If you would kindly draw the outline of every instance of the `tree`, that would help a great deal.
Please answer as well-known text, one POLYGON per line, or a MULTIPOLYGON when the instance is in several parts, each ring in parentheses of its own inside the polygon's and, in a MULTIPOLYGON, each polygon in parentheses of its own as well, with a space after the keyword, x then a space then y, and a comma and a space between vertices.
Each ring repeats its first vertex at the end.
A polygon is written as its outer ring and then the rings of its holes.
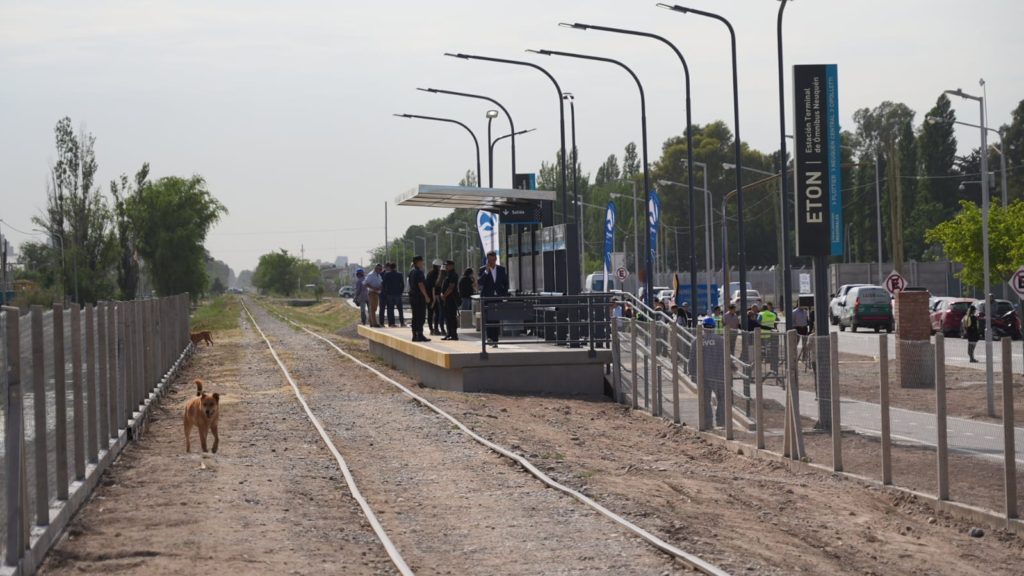
POLYGON ((221 281, 220 277, 215 277, 211 285, 210 292, 215 295, 220 295, 225 292, 226 288, 221 281))
POLYGON ((137 195, 139 190, 149 184, 148 176, 150 168, 148 163, 144 163, 135 176, 134 182, 130 182, 126 174, 121 174, 119 181, 111 180, 110 185, 110 190, 114 200, 114 230, 118 250, 117 273, 117 280, 121 298, 126 300, 135 299, 139 280, 139 265, 136 252, 136 240, 128 212, 127 201, 137 195))
POLYGON ((631 178, 636 175, 641 173, 641 168, 639 159, 637 153, 637 145, 633 142, 631 142, 626 145, 622 166, 622 176, 625 178, 631 178))
MULTIPOLYGON (((984 286, 983 269, 982 221, 980 207, 972 202, 960 201, 961 211, 953 218, 927 231, 926 237, 929 241, 941 244, 945 253, 952 261, 961 263, 964 267, 957 275, 965 285, 980 288, 984 286)), ((1004 209, 997 203, 990 204, 989 233, 989 247, 991 279, 994 286, 1008 279, 1024 259, 1024 244, 1020 240, 1024 235, 1024 201, 1017 200, 1004 209)))
POLYGON ((252 277, 252 284, 261 291, 289 296, 295 293, 308 284, 313 284, 318 288, 323 289, 319 270, 314 263, 291 256, 285 249, 262 255, 252 277))
POLYGON ((459 182, 458 186, 469 187, 475 187, 479 185, 479 182, 477 176, 473 170, 467 170, 463 178, 459 182))
POLYGON ((158 292, 163 295, 188 292, 194 300, 207 289, 204 241, 209 230, 228 210, 207 190, 205 181, 201 176, 195 175, 189 178, 165 177, 143 187, 128 202, 128 211, 137 240, 137 251, 147 263, 146 272, 158 292))
POLYGON ((594 181, 594 185, 601 186, 608 182, 616 181, 620 178, 621 174, 617 158, 614 154, 611 154, 601 166, 597 169, 594 181))
POLYGON ((110 231, 110 212, 105 199, 94 186, 94 179, 98 166, 94 153, 95 136, 84 131, 76 135, 69 117, 63 117, 55 125, 55 139, 57 160, 51 169, 47 192, 47 206, 44 216, 33 217, 33 222, 46 230, 54 239, 51 260, 59 270, 60 259, 59 246, 63 245, 65 265, 63 272, 65 291, 71 291, 78 302, 91 302, 112 296, 114 289, 109 272, 116 256, 113 237, 110 231))
POLYGON ((1003 138, 1006 148, 1006 163, 1008 167, 1017 168, 1010 171, 1008 184, 1009 192, 1008 196, 1011 200, 1015 198, 1024 199, 1024 169, 1020 168, 1024 165, 1024 100, 1021 100, 1012 113, 1011 124, 1003 126, 1003 138))

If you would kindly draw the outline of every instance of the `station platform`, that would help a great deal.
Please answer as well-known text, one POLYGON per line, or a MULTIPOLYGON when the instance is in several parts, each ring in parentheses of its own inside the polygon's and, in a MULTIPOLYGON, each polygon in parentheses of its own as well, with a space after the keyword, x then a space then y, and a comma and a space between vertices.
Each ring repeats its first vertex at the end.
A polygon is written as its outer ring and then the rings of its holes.
POLYGON ((409 328, 376 328, 360 325, 357 332, 368 340, 370 352, 428 387, 453 391, 516 394, 547 394, 563 396, 601 396, 604 392, 604 366, 612 362, 611 350, 599 348, 592 357, 586 347, 576 349, 533 341, 517 341, 515 337, 503 337, 497 347, 487 346, 487 359, 481 357, 480 333, 470 330, 460 333, 460 341, 442 341, 440 337, 431 337, 432 342, 413 342, 409 328))

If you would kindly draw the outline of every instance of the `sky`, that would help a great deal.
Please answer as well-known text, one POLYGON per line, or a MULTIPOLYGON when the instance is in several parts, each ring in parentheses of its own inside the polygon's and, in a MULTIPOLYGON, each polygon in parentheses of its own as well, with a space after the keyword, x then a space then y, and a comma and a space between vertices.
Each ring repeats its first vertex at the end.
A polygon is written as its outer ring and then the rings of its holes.
MULTIPOLYGON (((658 9, 653 1, 603 0, 260 1, 53 1, 5 2, 0 8, 0 210, 4 234, 17 244, 31 238, 13 230, 31 231, 30 218, 45 208, 47 173, 54 159, 53 127, 63 115, 95 136, 101 185, 150 162, 153 177, 199 174, 230 212, 208 235, 207 250, 237 271, 254 267, 260 255, 279 248, 329 262, 342 254, 357 262, 384 240, 384 206, 387 202, 391 237, 446 212, 441 210, 395 206, 395 197, 419 184, 454 184, 476 163, 471 137, 457 126, 392 117, 395 112, 447 117, 466 122, 480 138, 486 182, 487 102, 415 91, 423 86, 488 95, 505 104, 519 129, 538 129, 517 139, 517 171, 529 173, 553 158, 559 144, 557 95, 548 79, 529 68, 447 58, 443 52, 460 52, 531 61, 547 68, 576 99, 578 148, 584 171, 592 173, 610 153, 621 157, 625 143, 641 140, 637 87, 622 70, 607 64, 525 53, 531 47, 619 58, 635 70, 646 90, 651 162, 659 156, 662 141, 685 130, 683 68, 666 46, 648 39, 559 27, 558 22, 578 22, 648 31, 666 36, 685 54, 691 71, 692 119, 697 125, 721 119, 733 126, 728 32, 715 20, 658 9)), ((792 125, 789 65, 801 63, 838 63, 842 129, 853 129, 853 112, 888 100, 905 102, 922 118, 945 88, 980 94, 979 78, 986 82, 990 126, 1009 122, 1011 111, 1024 96, 1024 75, 1017 60, 1024 51, 1024 3, 1011 0, 796 0, 787 5, 784 24, 788 122, 792 125)), ((742 139, 768 152, 779 147, 776 43, 777 0, 691 0, 683 5, 720 12, 737 30, 742 139)), ((495 146, 495 187, 511 187, 508 140, 495 146)), ((977 103, 953 99, 960 120, 978 122, 977 103)), ((979 145, 977 130, 956 130, 962 151, 979 145)), ((508 133, 503 116, 493 123, 493 137, 508 133)))

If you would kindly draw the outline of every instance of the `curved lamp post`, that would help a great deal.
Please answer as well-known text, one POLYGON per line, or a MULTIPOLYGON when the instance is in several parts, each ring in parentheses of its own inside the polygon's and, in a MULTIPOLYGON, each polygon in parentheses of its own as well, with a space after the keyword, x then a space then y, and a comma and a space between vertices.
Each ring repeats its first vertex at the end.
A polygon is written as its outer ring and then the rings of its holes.
POLYGON ((516 171, 516 148, 514 135, 520 134, 516 132, 513 120, 507 109, 497 100, 488 96, 447 90, 431 88, 417 88, 417 90, 430 93, 450 95, 483 100, 490 102, 499 108, 505 115, 509 122, 510 130, 513 134, 511 142, 511 163, 513 182, 516 171))
MULTIPOLYGON (((676 46, 664 37, 651 33, 633 30, 577 23, 560 23, 560 26, 581 30, 595 30, 644 37, 657 40, 670 47, 679 59, 684 69, 685 85, 686 131, 688 170, 688 184, 689 220, 690 238, 695 238, 696 218, 692 208, 695 204, 693 162, 692 127, 690 77, 688 65, 683 55, 676 46)), ((696 303, 697 295, 697 261, 695 244, 690 241, 690 300, 696 303)), ((646 194, 650 191, 645 182, 646 194)), ((650 292, 650 284, 644 292, 650 292)))
POLYGON ((478 140, 473 131, 468 126, 463 123, 453 119, 419 115, 405 114, 393 114, 393 116, 405 118, 427 120, 455 124, 460 126, 466 130, 471 136, 474 142, 476 153, 477 183, 480 184, 480 150, 478 140))
MULTIPOLYGON (((650 178, 648 160, 646 109, 645 93, 641 82, 633 70, 620 61, 603 57, 542 49, 530 51, 539 54, 549 56, 560 56, 615 64, 627 72, 634 80, 639 90, 641 110, 642 150, 644 177, 644 190, 650 190, 650 178)), ((645 294, 644 301, 647 306, 652 306, 653 264, 651 252, 650 240, 648 236, 645 240, 646 253, 645 266, 645 294)), ((646 202, 646 209, 647 221, 650 222, 650 203, 646 202)))

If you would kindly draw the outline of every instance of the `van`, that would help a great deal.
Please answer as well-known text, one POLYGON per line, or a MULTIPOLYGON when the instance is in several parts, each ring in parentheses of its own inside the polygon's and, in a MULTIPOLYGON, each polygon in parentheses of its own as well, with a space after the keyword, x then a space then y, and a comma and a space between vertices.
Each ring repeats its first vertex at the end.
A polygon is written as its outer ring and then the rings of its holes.
POLYGON ((606 289, 604 285, 604 274, 603 272, 588 274, 583 287, 583 293, 596 292, 610 292, 618 289, 614 275, 611 273, 608 274, 608 283, 606 289))
POLYGON ((838 324, 840 331, 844 331, 848 327, 854 332, 863 327, 873 328, 876 333, 883 329, 890 333, 894 330, 894 321, 892 301, 888 292, 881 286, 866 285, 851 288, 839 301, 839 320, 838 324))

